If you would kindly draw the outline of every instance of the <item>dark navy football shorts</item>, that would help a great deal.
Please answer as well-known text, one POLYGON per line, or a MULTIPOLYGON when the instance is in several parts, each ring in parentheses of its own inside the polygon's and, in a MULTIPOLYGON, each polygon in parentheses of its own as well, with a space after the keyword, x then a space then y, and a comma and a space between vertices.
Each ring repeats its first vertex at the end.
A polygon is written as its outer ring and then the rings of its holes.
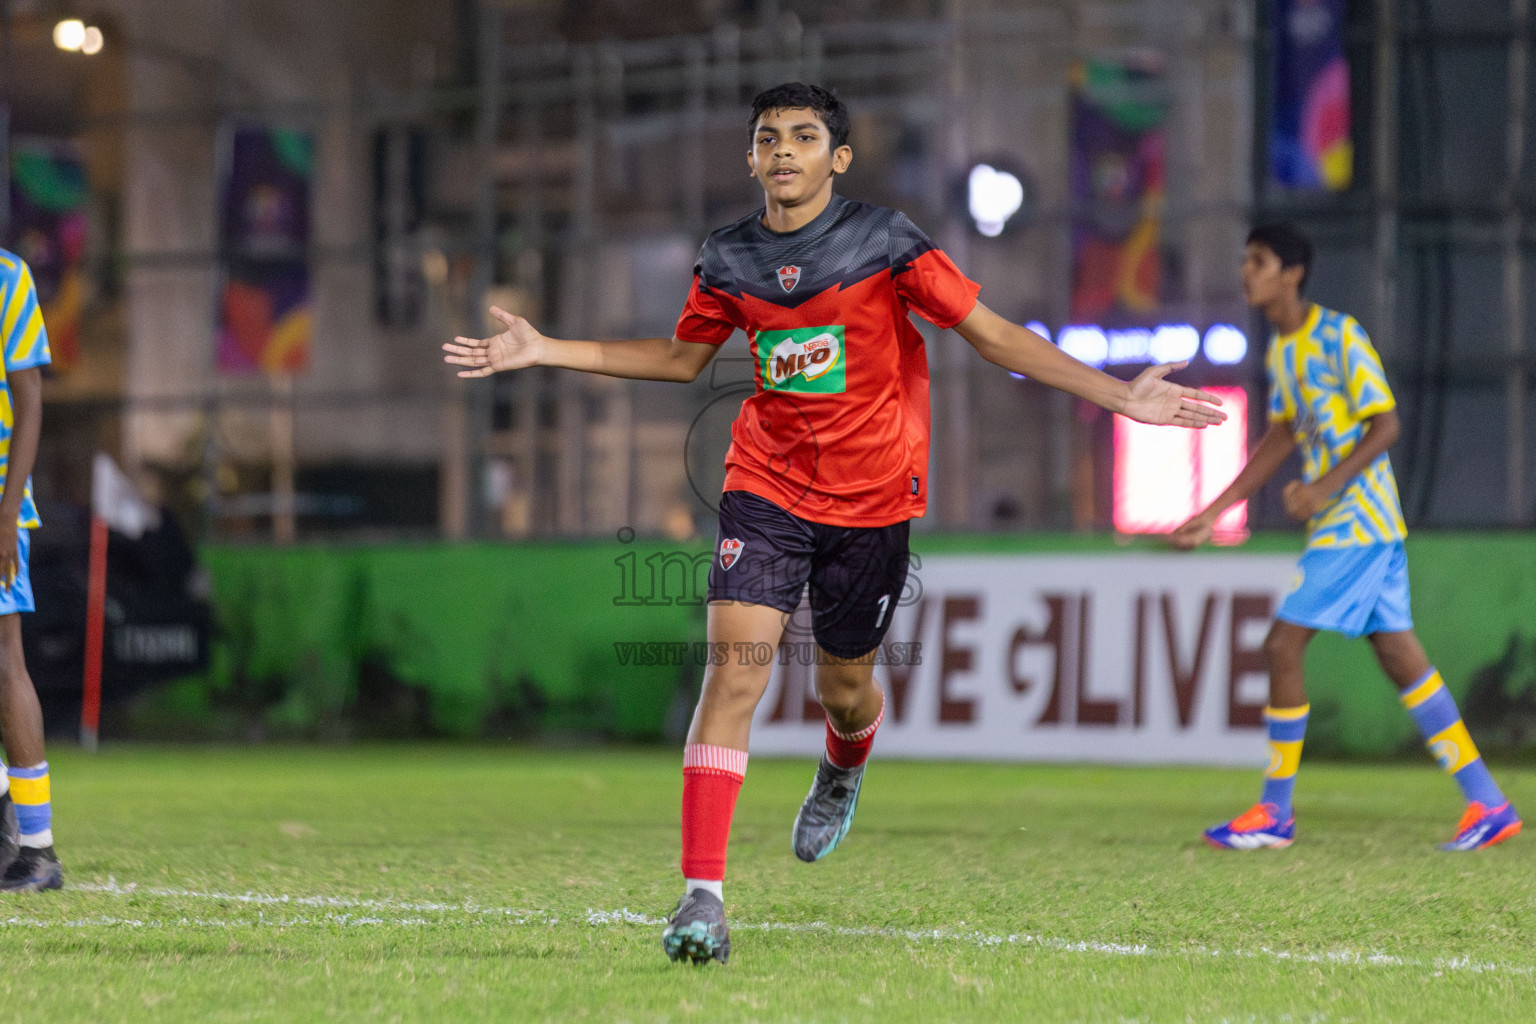
POLYGON ((843 527, 814 523, 794 515, 760 496, 744 491, 726 491, 721 498, 716 554, 709 573, 708 600, 733 601, 774 607, 792 616, 808 583, 810 588, 811 630, 818 645, 837 658, 856 659, 875 649, 885 636, 905 585, 909 564, 909 521, 878 527, 843 527))

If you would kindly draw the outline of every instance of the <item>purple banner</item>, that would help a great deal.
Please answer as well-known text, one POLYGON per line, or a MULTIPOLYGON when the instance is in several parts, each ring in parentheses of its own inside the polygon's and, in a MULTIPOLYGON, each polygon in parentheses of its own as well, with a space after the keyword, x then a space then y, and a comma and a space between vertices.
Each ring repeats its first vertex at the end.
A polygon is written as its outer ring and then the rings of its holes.
POLYGON ((1151 58, 1137 62, 1083 61, 1073 70, 1071 164, 1073 271, 1071 306, 1073 319, 1144 314, 1159 306, 1161 287, 1160 229, 1165 187, 1164 123, 1168 108, 1166 84, 1159 65, 1151 58))
POLYGON ((221 372, 235 374, 262 371, 297 373, 307 368, 312 334, 312 316, 308 254, 310 235, 310 198, 313 167, 313 138, 307 133, 261 126, 241 126, 229 132, 226 175, 221 194, 220 236, 225 273, 220 305, 218 364, 221 372))
POLYGON ((84 263, 87 233, 85 166, 75 146, 66 142, 16 140, 11 151, 11 248, 30 265, 48 335, 53 371, 66 371, 79 362, 80 328, 86 286, 84 263))
POLYGON ((1351 137, 1350 70, 1345 51, 1346 0, 1275 0, 1272 27, 1275 51, 1270 137, 1270 172, 1274 183, 1290 189, 1340 191, 1349 187, 1353 178, 1353 150, 1351 137))

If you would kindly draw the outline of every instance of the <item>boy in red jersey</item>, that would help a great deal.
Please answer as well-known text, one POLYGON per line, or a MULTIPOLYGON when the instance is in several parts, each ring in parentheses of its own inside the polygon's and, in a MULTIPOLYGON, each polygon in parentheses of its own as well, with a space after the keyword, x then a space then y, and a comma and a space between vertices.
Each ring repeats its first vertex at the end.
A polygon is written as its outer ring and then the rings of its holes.
POLYGON ((1162 379, 1176 364, 1149 368, 1129 384, 1092 369, 978 303, 975 285, 903 214, 838 197, 832 184, 852 161, 845 105, 823 88, 795 83, 768 89, 753 100, 748 165, 764 189, 765 207, 710 236, 701 251, 691 292, 673 338, 626 341, 564 341, 544 337, 523 319, 492 308, 508 330, 486 340, 459 338, 443 347, 465 378, 542 364, 639 379, 692 381, 738 327, 750 338, 757 387, 734 422, 708 592, 708 639, 733 656, 708 668, 685 748, 682 829, 684 892, 662 936, 671 959, 728 960, 730 948, 722 891, 728 835, 747 760, 750 719, 769 682, 770 667, 734 655, 747 644, 777 645, 807 583, 818 652, 814 687, 827 715, 827 750, 793 828, 793 849, 802 860, 815 861, 833 850, 851 825, 866 759, 883 715, 884 696, 873 680, 874 658, 906 579, 908 522, 926 511, 929 431, 928 377, 922 337, 907 318, 914 311, 942 329, 954 328, 989 361, 1143 422, 1199 427, 1223 421, 1213 396, 1162 379))

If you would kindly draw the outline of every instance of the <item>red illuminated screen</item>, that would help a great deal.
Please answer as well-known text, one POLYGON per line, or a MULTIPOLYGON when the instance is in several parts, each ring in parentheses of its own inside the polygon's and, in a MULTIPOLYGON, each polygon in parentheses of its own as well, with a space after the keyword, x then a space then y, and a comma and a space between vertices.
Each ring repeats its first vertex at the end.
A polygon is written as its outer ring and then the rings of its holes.
MULTIPOLYGON (((1113 518, 1116 529, 1124 533, 1167 533, 1204 508, 1232 481, 1247 459, 1247 394, 1243 388, 1213 387, 1204 389, 1220 397, 1227 419, 1223 424, 1198 431, 1169 426, 1149 426, 1116 415, 1114 427, 1114 479, 1113 518)), ((1228 508, 1215 525, 1218 534, 1242 534, 1246 523, 1246 501, 1228 508)))

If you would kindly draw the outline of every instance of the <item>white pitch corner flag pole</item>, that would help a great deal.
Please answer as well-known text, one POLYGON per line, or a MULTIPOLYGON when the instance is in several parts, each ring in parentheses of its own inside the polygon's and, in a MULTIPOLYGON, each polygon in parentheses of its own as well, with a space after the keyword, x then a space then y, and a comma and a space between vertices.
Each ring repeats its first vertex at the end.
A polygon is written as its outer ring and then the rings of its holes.
POLYGON ((93 461, 85 656, 81 718, 81 744, 88 752, 97 750, 100 712, 107 577, 107 551, 110 532, 114 530, 136 540, 159 523, 159 511, 144 501, 131 481, 107 454, 98 452, 93 461))

